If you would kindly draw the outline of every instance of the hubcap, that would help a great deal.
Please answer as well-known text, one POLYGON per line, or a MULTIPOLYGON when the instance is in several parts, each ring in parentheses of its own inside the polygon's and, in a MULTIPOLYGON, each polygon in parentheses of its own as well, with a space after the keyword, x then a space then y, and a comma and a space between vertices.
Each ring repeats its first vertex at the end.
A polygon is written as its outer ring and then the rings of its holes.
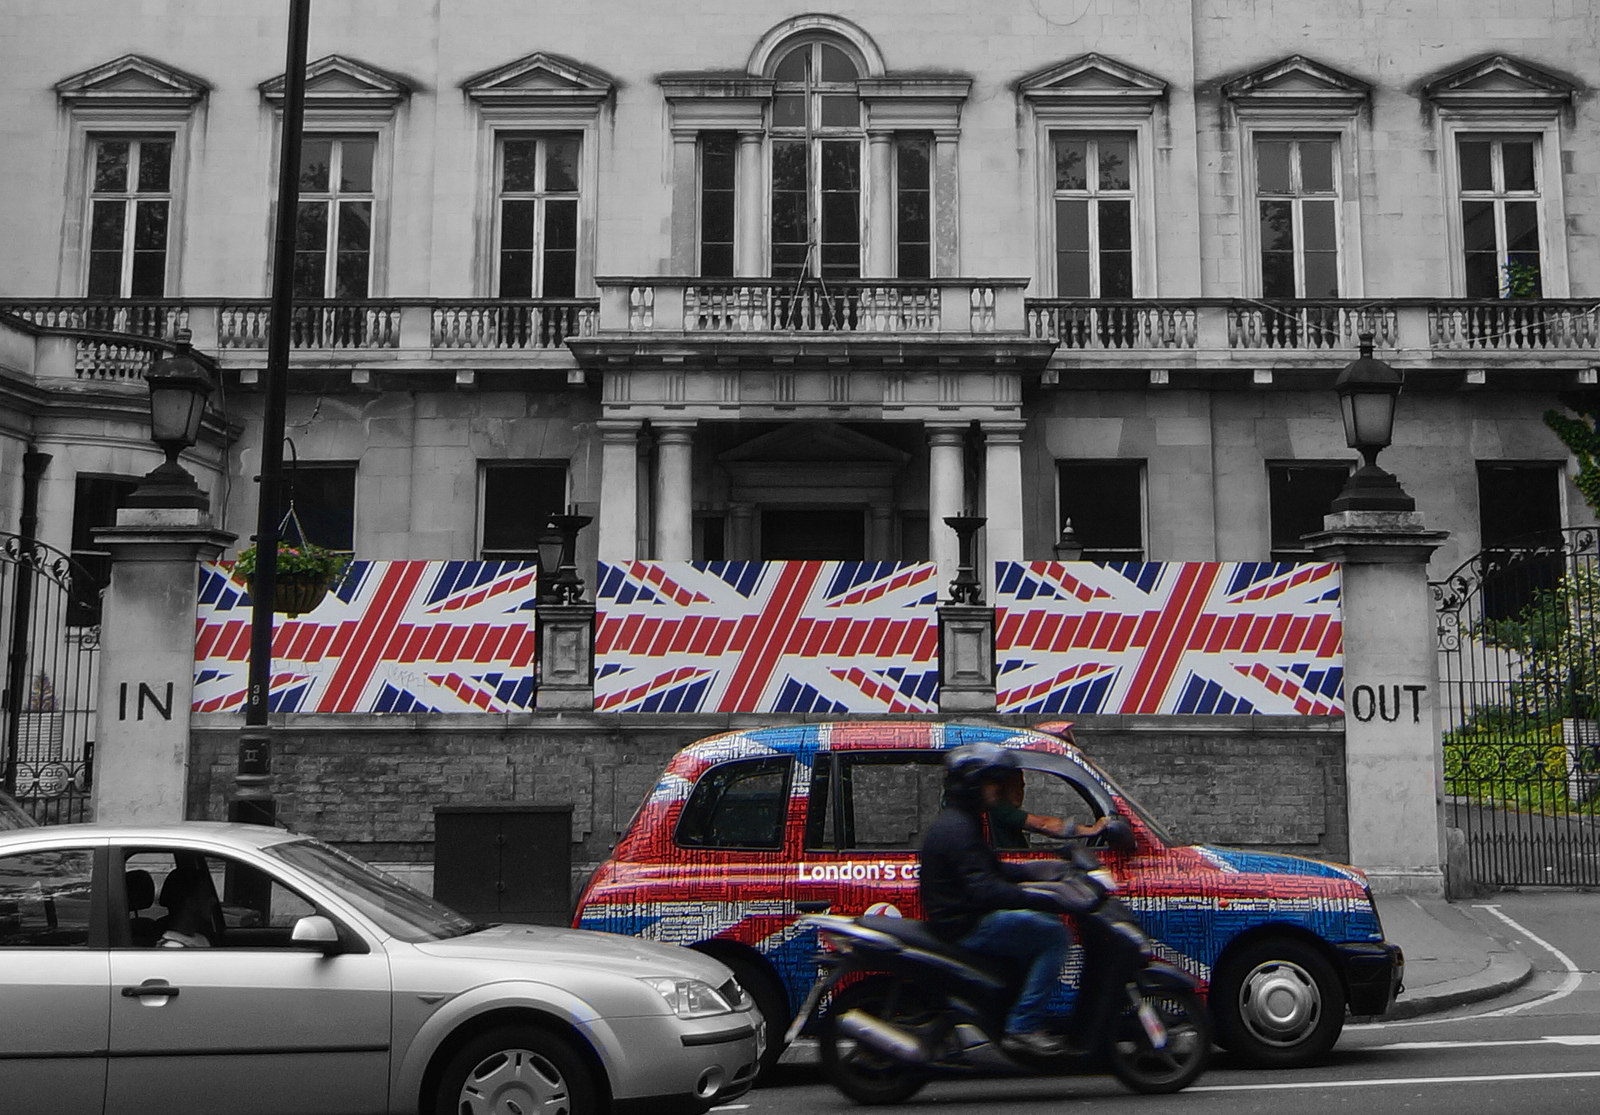
POLYGON ((1254 1036, 1269 1044, 1285 1046, 1298 1042, 1315 1029, 1321 1017, 1322 1005, 1320 990, 1311 975, 1298 965, 1288 961, 1271 961, 1259 965, 1247 975, 1241 986, 1239 1000, 1241 1018, 1254 1036))
POLYGON ((483 1059, 468 1076, 462 1088, 457 1109, 465 1115, 570 1115, 571 1105, 569 1090, 559 1070, 547 1059, 529 1050, 513 1049, 495 1053, 483 1059))

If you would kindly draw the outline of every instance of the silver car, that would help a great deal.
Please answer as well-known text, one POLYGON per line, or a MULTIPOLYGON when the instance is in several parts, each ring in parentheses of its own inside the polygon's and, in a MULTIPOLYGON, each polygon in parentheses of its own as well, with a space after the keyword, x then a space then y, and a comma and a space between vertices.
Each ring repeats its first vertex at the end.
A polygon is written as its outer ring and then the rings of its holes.
POLYGON ((8 795, 0 791, 0 831, 22 828, 36 827, 36 823, 32 816, 25 811, 21 805, 8 795))
POLYGON ((725 966, 697 952, 609 934, 518 925, 479 926, 333 847, 279 829, 193 822, 168 826, 71 826, 0 832, 0 1088, 6 1110, 121 1113, 229 1111, 229 1115, 311 1113, 597 1112, 638 1108, 697 1111, 733 1098, 750 1087, 766 1038, 758 1011, 725 966))

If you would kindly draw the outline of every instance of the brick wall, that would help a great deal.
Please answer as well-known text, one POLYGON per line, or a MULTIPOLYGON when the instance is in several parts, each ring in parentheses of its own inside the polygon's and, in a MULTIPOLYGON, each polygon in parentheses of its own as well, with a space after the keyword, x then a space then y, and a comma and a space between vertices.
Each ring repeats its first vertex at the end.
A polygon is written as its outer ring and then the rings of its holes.
MULTIPOLYGON (((402 873, 426 883, 431 876, 434 807, 447 805, 572 804, 574 885, 602 860, 674 750, 714 732, 757 723, 754 718, 721 716, 637 717, 620 724, 615 717, 570 714, 489 721, 456 717, 292 717, 274 735, 274 790, 283 824, 333 842, 370 861, 411 868, 402 873)), ((1343 859, 1348 851, 1342 720, 1338 718, 1214 717, 1081 717, 1078 737, 1088 753, 1178 837, 1343 859)), ((199 724, 192 734, 188 813, 191 819, 223 819, 234 775, 237 726, 199 724)), ((1034 718, 998 717, 993 721, 1022 726, 1034 718)), ((805 718, 762 717, 758 723, 797 722, 805 718)))

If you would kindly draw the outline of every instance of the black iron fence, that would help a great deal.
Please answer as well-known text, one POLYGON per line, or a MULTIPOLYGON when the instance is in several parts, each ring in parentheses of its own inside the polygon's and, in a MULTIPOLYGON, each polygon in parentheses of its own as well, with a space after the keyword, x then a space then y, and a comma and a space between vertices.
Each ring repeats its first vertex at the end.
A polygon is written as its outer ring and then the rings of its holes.
POLYGON ((4 788, 43 824, 89 819, 100 627, 76 625, 72 602, 102 589, 92 576, 66 554, 34 541, 0 532, 0 639, 4 639, 5 663, 0 701, 0 756, 4 763, 4 788))
POLYGON ((1474 880, 1489 885, 1600 885, 1600 551, 1595 530, 1576 529, 1553 532, 1480 553, 1433 587, 1438 619, 1447 822, 1465 832, 1469 871, 1474 880))

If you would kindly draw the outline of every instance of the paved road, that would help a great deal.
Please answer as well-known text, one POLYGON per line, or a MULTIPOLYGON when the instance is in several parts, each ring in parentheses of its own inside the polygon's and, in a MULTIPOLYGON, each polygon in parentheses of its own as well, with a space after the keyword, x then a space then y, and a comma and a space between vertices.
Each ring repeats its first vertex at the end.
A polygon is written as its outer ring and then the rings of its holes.
MULTIPOLYGON (((1196 1086, 1175 1097, 1136 1097, 1108 1077, 938 1080, 897 1111, 910 1115, 980 1111, 985 1115, 1033 1115, 1042 1108, 1069 1110, 1090 1108, 1155 1115, 1171 1112, 1240 1115, 1275 1113, 1359 1112, 1370 1115, 1396 1111, 1453 1115, 1532 1111, 1600 1111, 1600 918, 1600 894, 1535 892, 1501 894, 1464 907, 1486 930, 1514 944, 1534 963, 1535 977, 1511 995, 1429 1018, 1348 1027, 1329 1062, 1318 1067, 1287 1072, 1239 1068, 1224 1053, 1196 1086)), ((728 1108, 740 1115, 789 1115, 856 1110, 810 1067, 785 1066, 774 1085, 757 1090, 728 1108)))

